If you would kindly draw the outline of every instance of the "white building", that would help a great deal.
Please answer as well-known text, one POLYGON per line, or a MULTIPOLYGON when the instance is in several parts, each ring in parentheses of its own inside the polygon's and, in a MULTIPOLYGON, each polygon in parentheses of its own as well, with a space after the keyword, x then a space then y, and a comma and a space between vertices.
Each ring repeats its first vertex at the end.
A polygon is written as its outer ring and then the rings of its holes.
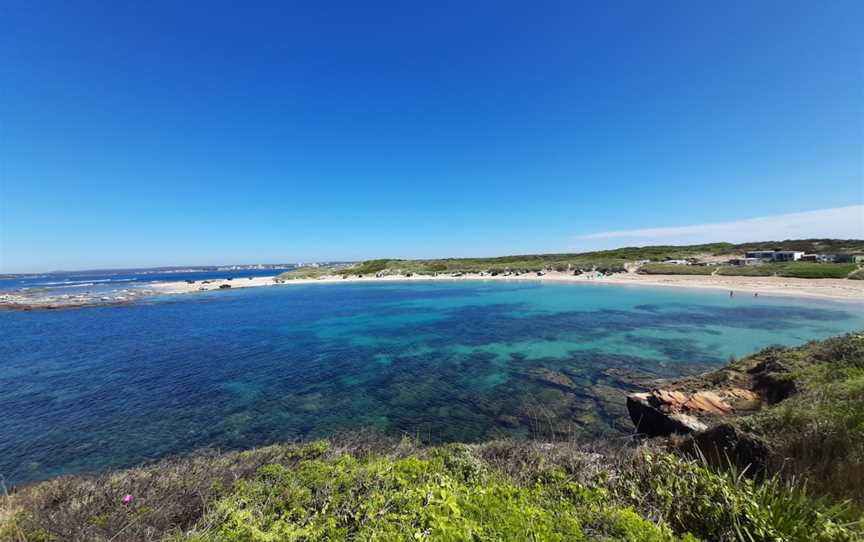
POLYGON ((767 251, 752 251, 745 254, 747 260, 752 258, 766 261, 782 262, 797 261, 805 254, 803 251, 778 251, 771 250, 767 251))

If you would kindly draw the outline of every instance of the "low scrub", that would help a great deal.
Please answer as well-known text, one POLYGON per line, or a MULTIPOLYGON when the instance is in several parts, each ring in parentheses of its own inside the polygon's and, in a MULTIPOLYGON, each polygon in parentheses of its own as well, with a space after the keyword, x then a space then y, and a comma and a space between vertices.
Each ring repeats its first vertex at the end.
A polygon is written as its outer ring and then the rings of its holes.
POLYGON ((606 491, 581 485, 561 470, 552 469, 542 472, 532 484, 520 485, 492 471, 466 446, 453 445, 428 451, 425 457, 411 456, 395 459, 378 456, 359 459, 347 454, 331 460, 307 459, 292 467, 270 465, 260 469, 252 479, 239 482, 231 493, 217 503, 199 531, 179 536, 175 540, 199 541, 340 540, 521 540, 574 541, 600 539, 655 542, 679 540, 666 525, 657 526, 630 509, 615 505, 606 491))
POLYGON ((147 467, 94 477, 70 477, 31 486, 6 499, 7 518, 0 528, 1 540, 77 541, 152 540, 208 542, 318 540, 570 541, 691 542, 698 540, 729 542, 779 541, 798 542, 854 541, 862 534, 850 509, 810 497, 802 486, 775 478, 759 482, 733 472, 712 470, 702 463, 650 448, 607 450, 601 455, 571 443, 548 444, 510 441, 422 448, 409 441, 360 440, 360 444, 320 441, 302 445, 279 445, 246 452, 179 458, 147 467))
POLYGON ((777 275, 785 277, 810 278, 845 278, 858 268, 855 264, 815 263, 796 263, 787 264, 777 271, 777 275))
POLYGON ((812 343, 799 348, 774 348, 753 356, 751 361, 772 367, 771 379, 785 382, 796 392, 781 402, 741 421, 744 428, 769 442, 777 455, 777 468, 790 476, 806 479, 813 490, 840 498, 851 498, 864 507, 864 389, 864 333, 859 332, 812 343))
POLYGON ((775 276, 812 279, 829 278, 845 278, 858 268, 855 264, 814 263, 800 262, 791 262, 789 263, 775 263, 750 266, 723 266, 717 273, 721 275, 740 276, 775 276))
POLYGON ((675 264, 650 263, 640 266, 639 273, 646 274, 692 275, 711 275, 717 270, 716 266, 677 265, 675 264))
POLYGON ((677 531, 688 530, 704 540, 717 541, 851 542, 861 540, 860 519, 846 503, 833 504, 827 500, 812 497, 801 483, 776 476, 755 480, 733 469, 719 471, 708 468, 703 460, 685 459, 669 453, 653 454, 649 452, 642 455, 633 465, 629 476, 623 479, 622 486, 639 506, 656 510, 656 514, 677 531))
POLYGON ((717 272, 718 275, 731 276, 773 276, 776 272, 776 271, 771 264, 761 264, 763 265, 743 266, 724 266, 719 268, 717 272))
POLYGON ((357 266, 346 268, 343 272, 344 274, 353 275, 360 275, 375 274, 383 271, 390 267, 395 263, 399 263, 396 261, 385 259, 377 259, 363 262, 363 263, 357 266))

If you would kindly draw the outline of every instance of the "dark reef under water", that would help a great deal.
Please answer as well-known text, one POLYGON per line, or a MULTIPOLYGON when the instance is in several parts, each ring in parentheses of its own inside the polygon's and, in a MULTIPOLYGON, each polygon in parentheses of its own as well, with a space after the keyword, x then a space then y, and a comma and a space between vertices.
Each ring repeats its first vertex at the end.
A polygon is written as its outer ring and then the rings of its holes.
POLYGON ((623 397, 641 376, 669 377, 699 372, 772 344, 793 345, 864 327, 862 305, 765 297, 727 297, 724 292, 536 283, 409 283, 288 286, 189 295, 124 306, 55 312, 0 313, 0 472, 9 482, 20 483, 66 473, 124 466, 201 447, 246 448, 273 442, 324 436, 338 431, 370 427, 386 432, 405 432, 431 442, 482 440, 499 436, 562 438, 611 434, 630 430, 623 397))

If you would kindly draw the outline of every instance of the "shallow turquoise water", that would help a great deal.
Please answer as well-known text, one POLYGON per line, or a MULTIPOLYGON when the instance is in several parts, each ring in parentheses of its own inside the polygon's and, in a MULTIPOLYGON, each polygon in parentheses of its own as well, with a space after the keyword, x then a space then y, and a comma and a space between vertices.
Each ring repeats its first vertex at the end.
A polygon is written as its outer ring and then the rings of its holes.
POLYGON ((579 284, 451 282, 405 282, 272 287, 204 293, 127 306, 51 312, 0 312, 0 474, 18 483, 65 473, 124 466, 201 447, 240 448, 364 427, 395 433, 406 432, 428 441, 470 441, 500 436, 583 437, 629 430, 622 394, 632 373, 671 376, 701 371, 773 344, 793 345, 864 327, 864 305, 741 295, 730 298, 726 292, 579 284))

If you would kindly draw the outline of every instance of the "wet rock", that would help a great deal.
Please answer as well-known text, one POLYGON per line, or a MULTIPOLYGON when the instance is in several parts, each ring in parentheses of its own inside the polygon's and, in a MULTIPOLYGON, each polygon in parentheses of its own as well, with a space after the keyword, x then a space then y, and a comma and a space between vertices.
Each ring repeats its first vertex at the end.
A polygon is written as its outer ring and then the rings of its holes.
POLYGON ((520 422, 518 418, 514 416, 510 415, 501 415, 496 418, 497 422, 502 425, 513 428, 516 428, 520 426, 520 422))
POLYGON ((603 417, 609 423, 623 432, 629 432, 631 427, 629 415, 626 405, 626 399, 627 393, 625 390, 604 384, 596 384, 589 388, 594 399, 594 410, 599 410, 603 417))
POLYGON ((550 386, 555 387, 569 391, 573 391, 578 388, 572 379, 563 373, 546 368, 541 367, 528 370, 525 374, 530 378, 537 381, 550 386))

